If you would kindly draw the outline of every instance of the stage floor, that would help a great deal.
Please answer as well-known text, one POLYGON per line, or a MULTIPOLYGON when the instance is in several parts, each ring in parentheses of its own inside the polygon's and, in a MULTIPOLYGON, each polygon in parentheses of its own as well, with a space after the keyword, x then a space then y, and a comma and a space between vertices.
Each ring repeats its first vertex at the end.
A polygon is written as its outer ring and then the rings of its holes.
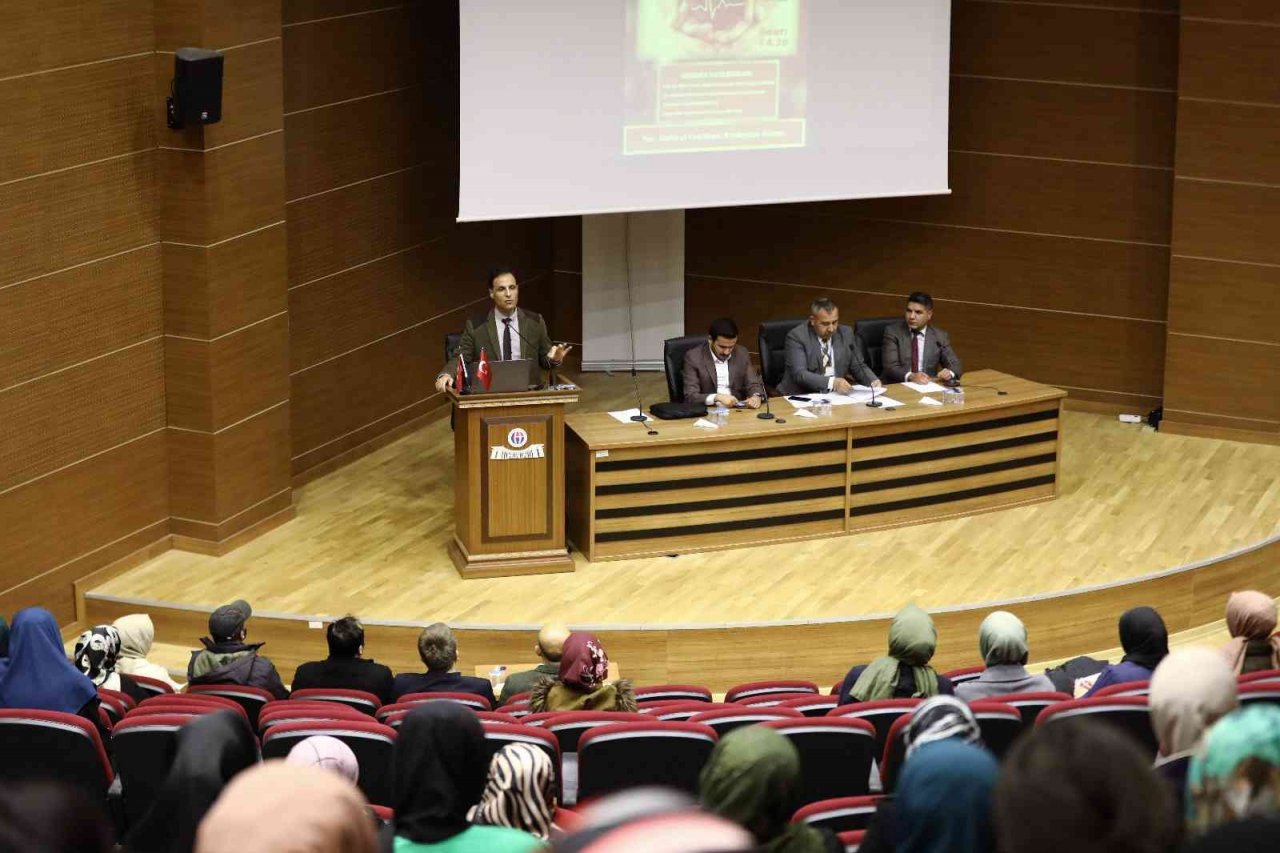
MULTIPOLYGON (((1043 504, 859 535, 660 558, 589 563, 575 553, 575 573, 462 581, 445 551, 453 529, 453 443, 447 419, 439 420, 295 491, 297 518, 221 558, 171 551, 88 591, 92 594, 205 608, 242 596, 261 613, 330 616, 355 613, 369 620, 424 622, 439 620, 462 626, 522 626, 558 619, 579 626, 710 626, 860 618, 892 612, 909 601, 934 610, 1061 593, 1129 580, 1217 557, 1280 534, 1280 447, 1158 434, 1143 426, 1119 423, 1115 416, 1065 411, 1059 499, 1043 504)), ((630 377, 587 374, 579 410, 596 411, 634 405, 630 377)), ((662 376, 641 377, 646 401, 666 397, 662 376)))

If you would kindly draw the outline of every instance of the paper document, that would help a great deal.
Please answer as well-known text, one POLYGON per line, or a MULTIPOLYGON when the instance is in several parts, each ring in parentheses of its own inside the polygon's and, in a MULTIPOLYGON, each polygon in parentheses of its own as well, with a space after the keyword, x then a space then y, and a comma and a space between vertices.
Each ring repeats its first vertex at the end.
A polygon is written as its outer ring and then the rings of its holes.
POLYGON ((815 398, 808 398, 801 400, 794 399, 789 396, 784 398, 794 409, 798 410, 811 407, 815 398))
POLYGON ((877 396, 877 402, 882 404, 883 408, 888 409, 896 408, 904 405, 904 403, 885 396, 877 396))
POLYGON ((699 418, 694 422, 693 426, 705 429, 718 429, 719 425, 704 418, 699 418))
POLYGON ((815 419, 818 417, 813 412, 807 409, 797 409, 796 416, 801 417, 815 419))
POLYGON ((929 406, 939 406, 943 405, 941 401, 931 397, 925 396, 919 397, 919 404, 929 406))
MULTIPOLYGON (((609 415, 621 423, 630 423, 632 417, 641 414, 639 407, 626 410, 609 412, 609 415)), ((647 422, 653 419, 646 415, 644 420, 647 422)))
POLYGON ((926 383, 906 382, 900 383, 910 389, 922 393, 936 393, 945 391, 944 386, 932 381, 926 383))

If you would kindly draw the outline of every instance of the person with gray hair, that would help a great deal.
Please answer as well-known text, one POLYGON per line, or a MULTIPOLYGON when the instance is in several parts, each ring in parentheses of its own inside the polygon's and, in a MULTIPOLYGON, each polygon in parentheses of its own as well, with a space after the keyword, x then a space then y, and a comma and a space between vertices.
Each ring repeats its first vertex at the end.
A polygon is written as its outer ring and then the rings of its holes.
POLYGON ((787 335, 785 342, 785 374, 777 389, 783 394, 827 393, 848 394, 854 382, 878 388, 881 383, 867 364, 851 328, 839 323, 839 309, 828 297, 813 300, 809 321, 797 325, 787 335))
POLYGON ((444 623, 435 623, 423 629, 418 638, 418 653, 428 671, 420 674, 403 673, 396 676, 392 686, 393 701, 399 701, 402 696, 412 693, 449 692, 471 693, 485 698, 492 708, 496 703, 491 683, 487 679, 463 675, 452 670, 457 658, 457 642, 452 630, 444 623))

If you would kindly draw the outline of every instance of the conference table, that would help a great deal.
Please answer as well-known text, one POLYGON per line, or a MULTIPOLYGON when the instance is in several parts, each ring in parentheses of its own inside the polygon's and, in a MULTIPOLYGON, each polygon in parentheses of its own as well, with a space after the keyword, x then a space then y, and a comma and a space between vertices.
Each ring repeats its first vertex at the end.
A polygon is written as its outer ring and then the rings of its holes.
POLYGON ((830 413, 807 419, 782 397, 770 400, 775 420, 758 419, 756 410, 732 409, 726 424, 713 430, 695 426, 693 420, 623 423, 605 412, 566 416, 566 500, 568 540, 592 561, 690 552, 840 535, 978 513, 1049 500, 1056 496, 1060 453, 1059 417, 1065 391, 990 369, 965 373, 963 403, 921 404, 922 395, 942 402, 947 394, 921 394, 902 385, 890 385, 885 392, 904 406, 874 409, 862 403, 832 407, 830 413))

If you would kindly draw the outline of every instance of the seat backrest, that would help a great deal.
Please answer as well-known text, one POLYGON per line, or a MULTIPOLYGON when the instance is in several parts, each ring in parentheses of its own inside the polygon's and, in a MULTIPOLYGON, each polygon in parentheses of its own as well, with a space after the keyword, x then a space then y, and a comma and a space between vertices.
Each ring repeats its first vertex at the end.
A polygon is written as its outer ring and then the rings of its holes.
POLYGON ((782 705, 793 700, 816 700, 821 698, 819 694, 800 692, 787 692, 785 693, 769 693, 752 696, 736 700, 733 704, 751 707, 768 707, 782 705))
POLYGON ((758 347, 761 364, 761 372, 762 380, 768 388, 773 389, 781 382, 785 373, 785 340, 788 333, 796 326, 806 321, 804 317, 798 319, 762 321, 759 326, 758 347))
POLYGON ((1045 708, 1051 705, 1071 700, 1072 696, 1066 693, 1044 691, 1040 692, 1031 692, 1007 694, 992 698, 1001 703, 1016 708, 1021 714, 1024 728, 1029 728, 1033 726, 1040 712, 1045 708))
POLYGON ((1019 709, 996 699, 970 702, 970 708, 977 720, 984 745, 999 761, 1004 757, 1024 728, 1022 715, 1019 709))
POLYGON ((941 674, 951 682, 953 686, 959 684, 971 681, 977 680, 985 670, 985 666, 979 665, 956 669, 941 674))
POLYGON ((590 711, 572 711, 555 713, 539 722, 542 728, 556 737, 561 754, 576 753, 581 735, 591 728, 625 722, 652 722, 652 717, 637 713, 590 711))
POLYGON ((397 732, 390 727, 368 719, 307 722, 285 722, 269 727, 262 735, 262 754, 264 759, 285 758, 295 745, 308 737, 326 735, 339 739, 348 745, 356 756, 359 767, 358 785, 370 803, 385 805, 391 802, 394 746, 397 732))
POLYGON ((637 703, 665 700, 712 702, 712 693, 708 688, 698 685, 688 685, 668 684, 634 688, 637 703))
POLYGON ((416 704, 435 701, 447 701, 461 704, 476 710, 493 710, 487 698, 472 693, 440 691, 442 692, 424 692, 404 694, 397 700, 397 704, 416 704))
POLYGON ((183 704, 201 704, 218 709, 232 710, 242 714, 247 717, 247 713, 242 705, 231 699, 216 695, 200 693, 179 693, 175 694, 166 694, 149 697, 139 703, 138 708, 169 706, 176 703, 183 704))
POLYGON ((1260 703, 1280 703, 1280 681, 1256 681, 1238 685, 1238 693, 1240 704, 1245 705, 1260 703))
POLYGON ((857 853, 860 848, 867 830, 848 830, 837 834, 838 840, 846 853, 857 853))
POLYGON ((1133 737, 1134 741, 1153 759, 1157 753, 1158 743, 1151 726, 1147 696, 1116 696, 1112 697, 1094 697, 1072 700, 1056 704, 1044 709, 1037 718, 1036 726, 1050 724, 1059 720, 1083 717, 1100 720, 1115 725, 1133 737))
POLYGON ((111 739, 113 759, 120 778, 124 811, 127 823, 132 826, 143 817, 151 806, 156 794, 166 778, 176 753, 178 730, 194 717, 186 714, 142 714, 129 716, 114 727, 111 739))
POLYGON ((510 701, 496 709, 498 712, 505 713, 518 718, 523 718, 528 716, 532 713, 527 699, 510 701))
POLYGON ((1148 696, 1150 691, 1150 681, 1141 681, 1127 682, 1109 685, 1097 691, 1091 698, 1114 696, 1148 696))
POLYGON ((135 674, 131 674, 130 676, 138 686, 149 694, 158 695, 175 693, 172 687, 168 682, 157 679, 135 674))
POLYGON ((870 770, 875 754, 875 730, 872 724, 863 720, 843 718, 791 719, 765 722, 760 725, 777 730, 791 741, 800 755, 802 784, 801 803, 809 803, 833 798, 864 795, 868 792, 870 770))
POLYGON ((107 716, 112 726, 121 719, 127 712, 137 705, 134 700, 126 694, 98 686, 99 707, 107 716))
POLYGON ((674 721, 688 720, 694 716, 713 710, 737 709, 738 706, 726 703, 722 703, 695 701, 686 701, 664 705, 659 708, 650 709, 643 711, 647 716, 654 719, 674 721))
POLYGON ((792 818, 792 823, 803 823, 828 829, 836 833, 855 830, 866 830, 883 796, 874 795, 837 798, 812 803, 798 809, 792 818))
POLYGON ((0 708, 0 780, 43 778, 60 780, 81 788, 96 798, 103 798, 114 775, 96 726, 80 715, 49 711, 0 708))
POLYGON ((855 321, 853 329, 855 337, 862 348, 864 358, 874 374, 878 376, 883 372, 882 344, 884 332, 887 326, 900 319, 900 315, 887 317, 866 318, 855 321))
POLYGON ((694 347, 707 342, 707 338, 704 334, 665 339, 663 347, 664 366, 670 402, 682 402, 684 397, 683 384, 683 368, 685 354, 694 347))
POLYGON ((187 695, 206 695, 217 696, 232 700, 245 709, 251 726, 256 729, 258 714, 262 707, 276 698, 266 689, 246 685, 226 684, 187 684, 187 695))
POLYGON ((697 794, 699 775, 718 739, 715 731, 707 726, 688 723, 653 720, 642 723, 624 723, 599 726, 583 733, 578 742, 578 799, 582 801, 623 789, 644 786, 661 786, 697 794))
POLYGON ((799 694, 804 693, 819 694, 819 687, 811 681, 795 680, 772 680, 752 682, 738 685, 728 690, 725 695, 725 702, 736 703, 742 700, 770 694, 799 694))
POLYGON ((1237 678, 1238 683, 1242 684, 1255 681, 1268 680, 1280 680, 1280 669, 1269 669, 1256 671, 1240 675, 1237 678))
POLYGON ((381 701, 377 696, 367 691, 353 689, 307 688, 291 692, 290 701, 320 701, 340 704, 348 706, 371 716, 376 714, 377 710, 381 707, 381 701))
POLYGON ((775 720, 792 719, 804 719, 803 714, 790 708, 776 707, 757 708, 748 706, 742 706, 738 708, 725 708, 703 712, 688 718, 688 722, 707 725, 716 730, 718 736, 723 737, 729 732, 739 727, 775 720))
POLYGON ((891 727, 898 718, 911 713, 924 700, 917 698, 878 700, 847 704, 836 708, 828 713, 828 717, 847 717, 866 720, 872 723, 876 730, 877 735, 876 756, 883 755, 891 727))
POLYGON ((781 702, 779 706, 791 708, 800 712, 807 717, 821 717, 825 716, 839 705, 838 696, 826 695, 806 695, 788 699, 781 702))
POLYGON ((879 772, 884 793, 891 793, 895 790, 898 772, 906 757, 906 736, 913 714, 907 713, 894 719, 887 733, 884 744, 879 755, 879 772))
POLYGON ((333 703, 326 703, 327 707, 318 708, 313 706, 305 706, 294 709, 280 707, 265 709, 259 714, 259 731, 264 732, 273 726, 288 722, 369 720, 368 715, 349 707, 333 703))

